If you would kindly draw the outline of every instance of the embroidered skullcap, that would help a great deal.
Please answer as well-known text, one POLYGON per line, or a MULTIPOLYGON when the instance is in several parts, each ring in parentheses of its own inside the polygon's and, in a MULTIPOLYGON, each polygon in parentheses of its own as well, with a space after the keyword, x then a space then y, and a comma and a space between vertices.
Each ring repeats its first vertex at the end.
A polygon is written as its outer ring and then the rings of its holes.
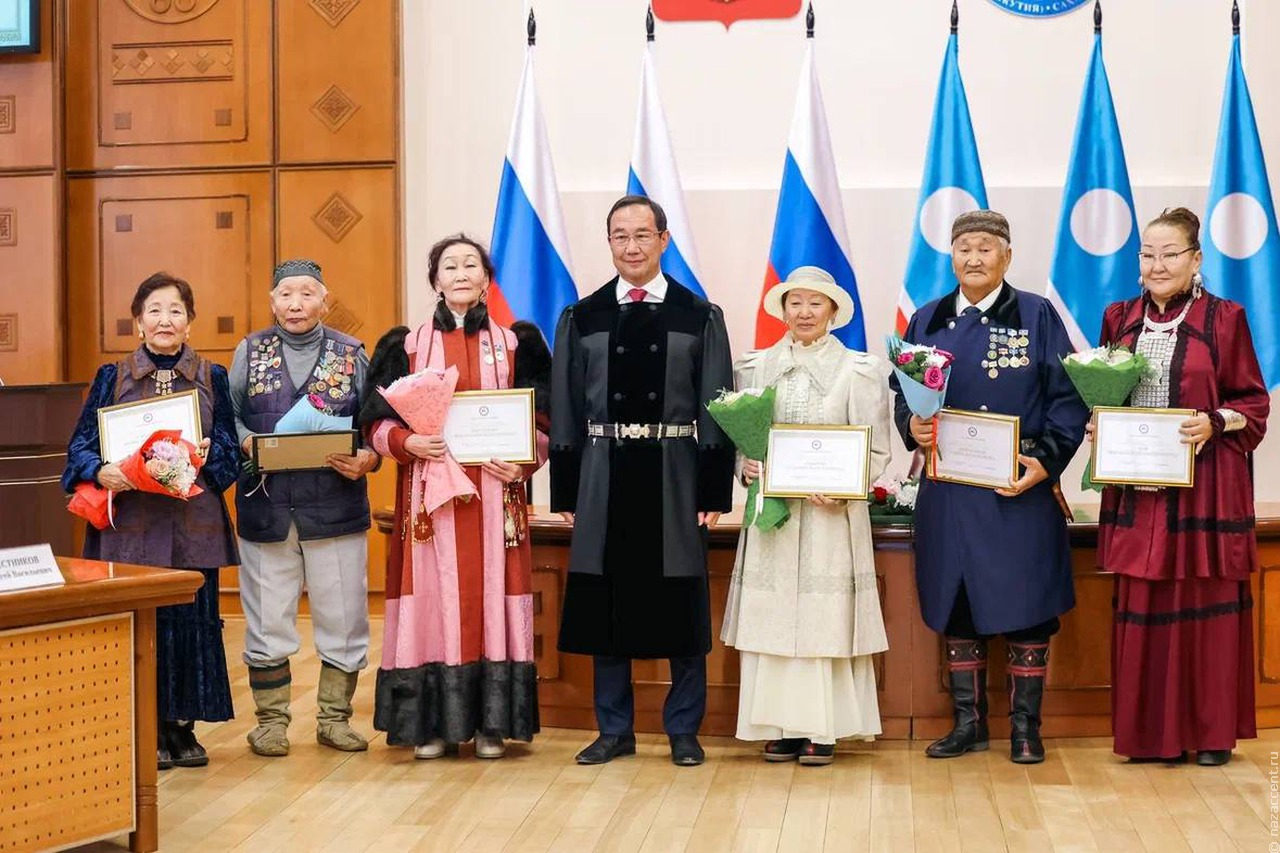
POLYGON ((291 259, 282 262, 276 266, 273 275, 272 289, 278 286, 283 279, 294 276, 308 276, 323 285, 324 281, 322 277, 321 268, 316 262, 308 259, 291 259))
POLYGON ((987 233, 1002 238, 1006 241, 1010 241, 1010 230, 1008 220, 1000 213, 990 210, 976 210, 961 214, 954 220, 951 238, 953 242, 966 233, 978 232, 987 233))

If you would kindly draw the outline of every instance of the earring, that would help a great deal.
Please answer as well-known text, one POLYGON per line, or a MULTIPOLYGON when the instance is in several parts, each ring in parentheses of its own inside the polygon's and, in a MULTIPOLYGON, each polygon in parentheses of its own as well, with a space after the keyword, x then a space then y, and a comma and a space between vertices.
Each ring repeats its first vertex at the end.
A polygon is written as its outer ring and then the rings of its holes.
POLYGON ((1192 298, 1197 299, 1203 294, 1203 277, 1199 272, 1195 272, 1191 277, 1192 289, 1192 298))

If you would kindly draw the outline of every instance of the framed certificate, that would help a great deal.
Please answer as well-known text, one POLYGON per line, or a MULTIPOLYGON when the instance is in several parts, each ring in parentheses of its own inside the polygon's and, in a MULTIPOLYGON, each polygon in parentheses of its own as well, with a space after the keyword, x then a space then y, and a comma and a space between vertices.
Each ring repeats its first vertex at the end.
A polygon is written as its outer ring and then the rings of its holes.
POLYGON ((180 430, 182 438, 198 446, 203 437, 199 411, 198 392, 193 390, 141 401, 102 407, 97 411, 101 458, 107 463, 119 462, 135 452, 157 430, 180 430))
POLYGON ((359 431, 351 430, 298 433, 256 434, 252 437, 251 456, 259 472, 266 473, 329 469, 326 459, 330 454, 355 455, 358 445, 359 431))
POLYGON ((763 470, 762 493, 768 497, 799 498, 819 494, 830 498, 866 500, 870 489, 869 465, 871 428, 867 426, 774 424, 769 433, 766 463, 763 470))
POLYGON ((1091 452, 1092 479, 1099 484, 1160 486, 1188 488, 1194 485, 1194 445, 1182 443, 1179 430, 1183 422, 1196 413, 1190 409, 1165 409, 1106 407, 1094 407, 1095 426, 1091 452))
POLYGON ((1020 421, 1019 417, 983 412, 974 412, 944 408, 938 413, 934 449, 929 456, 929 476, 935 480, 995 489, 1006 488, 1017 478, 1018 465, 1017 457, 1020 445, 1020 421))
POLYGON ((511 463, 526 464, 536 462, 536 435, 534 390, 530 388, 458 392, 453 395, 443 429, 443 437, 452 456, 461 464, 479 464, 494 458, 511 463))

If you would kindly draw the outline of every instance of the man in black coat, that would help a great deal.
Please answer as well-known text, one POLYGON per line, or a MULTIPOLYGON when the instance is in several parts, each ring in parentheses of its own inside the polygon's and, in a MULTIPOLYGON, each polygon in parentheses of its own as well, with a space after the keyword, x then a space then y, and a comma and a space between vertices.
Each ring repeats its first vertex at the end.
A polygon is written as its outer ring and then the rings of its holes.
POLYGON ((576 757, 580 764, 598 764, 635 751, 631 659, 668 658, 673 678, 662 716, 676 765, 700 765, 704 756, 696 737, 706 706, 706 656, 712 645, 706 562, 706 528, 731 507, 734 448, 706 411, 706 403, 733 382, 728 339, 721 311, 660 271, 660 259, 670 240, 662 207, 644 196, 626 196, 614 204, 606 221, 617 277, 564 311, 557 327, 552 381, 551 507, 575 522, 559 645, 560 651, 594 655, 595 703, 600 736, 576 757))

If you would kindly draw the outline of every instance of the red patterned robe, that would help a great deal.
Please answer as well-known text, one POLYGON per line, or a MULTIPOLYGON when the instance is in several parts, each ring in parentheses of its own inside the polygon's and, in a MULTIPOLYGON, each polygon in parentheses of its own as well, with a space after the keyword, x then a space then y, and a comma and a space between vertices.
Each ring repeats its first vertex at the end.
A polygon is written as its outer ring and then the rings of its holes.
MULTIPOLYGON (((1099 526, 1098 565, 1117 575, 1115 622, 1113 628, 1113 727, 1116 753, 1132 757, 1176 757, 1181 751, 1230 750, 1239 738, 1256 737, 1250 575, 1257 567, 1252 453, 1264 436, 1269 402, 1242 306, 1206 293, 1194 302, 1178 330, 1169 371, 1169 406, 1211 413, 1226 407, 1246 417, 1244 430, 1215 433, 1195 459, 1195 487, 1142 491, 1127 486, 1104 489, 1099 526)), ((1157 322, 1175 318, 1186 304, 1185 296, 1170 302, 1162 315, 1146 297, 1111 304, 1105 312, 1101 343, 1122 343, 1132 350, 1143 327, 1144 310, 1157 322)))

